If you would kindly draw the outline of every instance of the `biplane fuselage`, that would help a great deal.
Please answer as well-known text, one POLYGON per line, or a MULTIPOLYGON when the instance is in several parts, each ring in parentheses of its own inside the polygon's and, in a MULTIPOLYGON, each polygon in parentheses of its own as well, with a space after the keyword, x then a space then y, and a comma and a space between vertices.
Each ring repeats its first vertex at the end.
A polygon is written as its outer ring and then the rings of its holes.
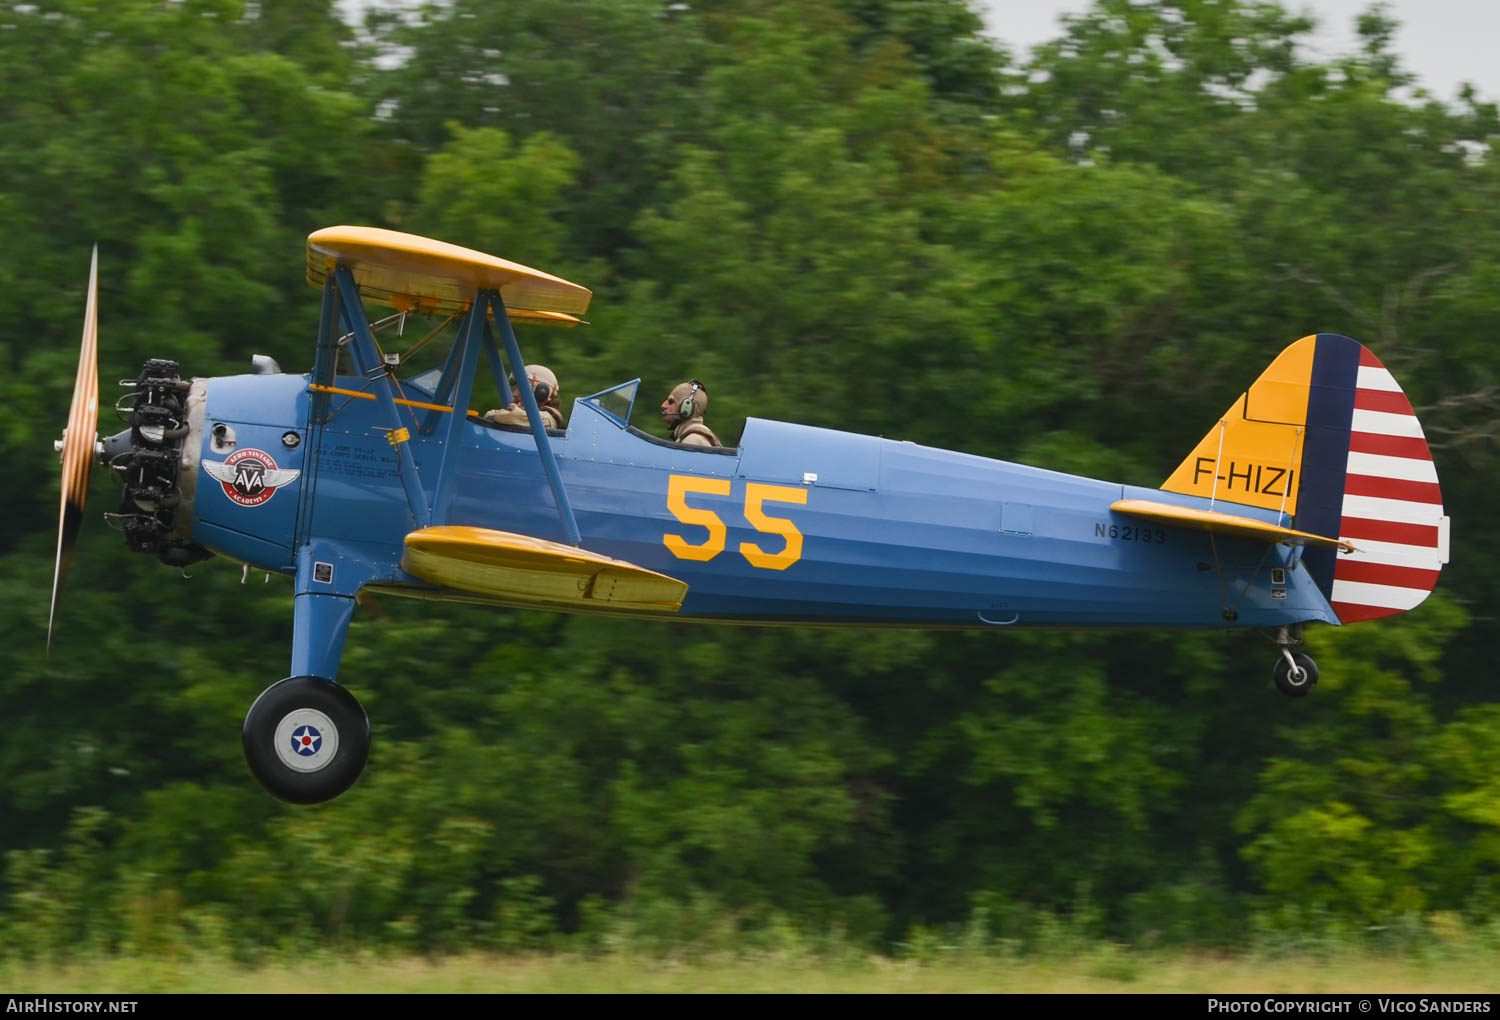
MULTIPOLYGON (((1295 548, 1140 521, 1109 509, 1120 498, 1164 498, 1162 493, 902 442, 752 418, 734 450, 682 447, 640 434, 591 398, 575 401, 566 431, 549 437, 585 548, 685 581, 688 589, 675 618, 793 623, 900 624, 919 626, 1224 626, 1225 586, 1241 627, 1338 620, 1315 584, 1294 567, 1273 587, 1271 568, 1290 568, 1295 548)), ((194 502, 194 538, 208 548, 265 569, 296 574, 296 550, 316 541, 319 561, 333 564, 328 593, 353 595, 352 585, 425 597, 486 598, 439 588, 401 570, 405 536, 416 528, 379 409, 369 400, 348 399, 323 427, 311 426, 308 376, 248 376, 207 381, 201 460, 222 461, 236 450, 259 450, 301 477, 260 504, 230 496, 231 487, 201 473, 194 502), (216 448, 215 425, 232 428, 236 446, 216 448)), ((472 418, 462 427, 447 523, 566 541, 533 436, 524 428, 488 425, 472 418)), ((411 415, 409 450, 426 491, 432 491, 444 441, 416 430, 420 409, 411 415)), ((578 602, 566 608, 612 613, 611 604, 578 602)), ((1168 495, 1187 507, 1206 506, 1206 499, 1168 495)), ((407 384, 406 394, 430 402, 434 395, 407 384)), ((344 378, 337 387, 353 391, 361 380, 344 378)))

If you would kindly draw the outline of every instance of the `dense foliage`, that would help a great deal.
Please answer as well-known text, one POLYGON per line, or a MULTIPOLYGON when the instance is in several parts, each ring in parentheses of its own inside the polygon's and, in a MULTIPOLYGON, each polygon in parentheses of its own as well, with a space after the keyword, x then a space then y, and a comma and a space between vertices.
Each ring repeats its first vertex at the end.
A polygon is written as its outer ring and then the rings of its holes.
POLYGON ((1360 51, 1320 62, 1303 50, 1308 23, 1266 0, 1099 0, 1023 64, 987 39, 964 0, 450 0, 341 22, 332 0, 39 1, 0 9, 0 349, 0 443, 10 475, 0 574, 0 954, 224 946, 245 953, 338 940, 435 950, 601 942, 625 931, 652 945, 802 931, 878 946, 954 928, 1022 946, 1067 932, 1188 945, 1414 926, 1500 926, 1500 712, 1488 671, 1497 637, 1489 586, 1500 561, 1495 485, 1500 301, 1500 117, 1472 92, 1440 103, 1399 67, 1381 11, 1362 18, 1360 51), (1290 703, 1269 688, 1270 649, 1250 635, 861 632, 722 629, 375 601, 357 616, 342 669, 376 726, 370 771, 346 797, 312 810, 272 802, 245 773, 237 727, 255 693, 285 672, 290 633, 290 585, 211 560, 182 576, 125 551, 92 507, 52 657, 43 656, 58 484, 51 443, 67 414, 90 243, 100 243, 104 393, 148 356, 177 357, 192 374, 222 374, 265 352, 293 371, 309 366, 318 299, 301 278, 304 234, 341 221, 412 229, 537 265, 595 288, 589 329, 524 338, 574 396, 641 374, 647 396, 691 374, 712 381, 715 429, 732 439, 748 413, 905 439, 1154 486, 1220 411, 1288 341, 1321 329, 1364 339, 1400 377, 1429 430, 1454 527, 1454 562, 1422 609, 1391 622, 1315 634, 1323 682, 1314 698, 1290 703))

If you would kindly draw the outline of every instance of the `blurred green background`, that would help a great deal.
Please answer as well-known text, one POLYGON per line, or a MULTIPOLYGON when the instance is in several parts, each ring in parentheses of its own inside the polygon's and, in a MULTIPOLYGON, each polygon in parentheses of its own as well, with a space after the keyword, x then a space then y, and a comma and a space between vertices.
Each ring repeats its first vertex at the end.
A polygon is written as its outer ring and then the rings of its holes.
POLYGON ((1500 704, 1494 693, 1500 366, 1500 120, 1491 101, 1433 102, 1391 52, 1392 23, 1377 9, 1360 20, 1360 49, 1329 61, 1306 52, 1307 22, 1273 1, 1100 0, 1024 63, 986 39, 964 0, 539 0, 368 7, 355 27, 327 0, 37 0, 0 9, 0 441, 8 474, 0 573, 0 954, 14 958, 212 949, 244 958, 329 944, 431 952, 630 944, 634 949, 825 940, 882 951, 957 938, 1023 948, 1076 938, 1225 949, 1306 937, 1500 931, 1500 704), (201 376, 245 371, 254 352, 309 369, 319 298, 303 281, 304 235, 337 222, 390 226, 493 252, 593 287, 589 328, 522 335, 573 398, 640 374, 646 408, 688 375, 709 382, 712 426, 732 444, 747 414, 870 433, 1154 487, 1285 344, 1312 331, 1343 332, 1367 343, 1401 380, 1427 428, 1453 523, 1453 561, 1426 605, 1396 620, 1314 634, 1321 688, 1298 703, 1271 688, 1272 650, 1254 635, 800 631, 628 622, 382 600, 356 615, 340 675, 370 711, 376 738, 366 777, 331 805, 291 809, 260 792, 241 761, 239 725, 253 697, 288 668, 291 585, 215 559, 180 574, 126 550, 100 519, 113 494, 99 477, 51 658, 43 654, 56 529, 58 436, 70 401, 90 246, 100 244, 102 431, 112 431, 113 383, 154 355, 201 376))

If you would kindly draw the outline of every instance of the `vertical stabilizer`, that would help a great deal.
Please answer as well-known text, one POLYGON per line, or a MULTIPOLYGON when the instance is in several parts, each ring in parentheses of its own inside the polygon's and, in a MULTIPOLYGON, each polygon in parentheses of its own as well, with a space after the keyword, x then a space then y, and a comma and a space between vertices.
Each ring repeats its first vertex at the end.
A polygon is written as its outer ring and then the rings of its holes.
POLYGON ((1201 496, 1215 503, 1248 505, 1278 512, 1278 523, 1353 543, 1353 553, 1336 553, 1331 549, 1307 549, 1303 561, 1344 624, 1414 609, 1432 589, 1448 554, 1448 534, 1435 467, 1418 419, 1398 383, 1372 352, 1354 340, 1333 333, 1305 337, 1288 347, 1222 417, 1162 486, 1165 491, 1201 496))

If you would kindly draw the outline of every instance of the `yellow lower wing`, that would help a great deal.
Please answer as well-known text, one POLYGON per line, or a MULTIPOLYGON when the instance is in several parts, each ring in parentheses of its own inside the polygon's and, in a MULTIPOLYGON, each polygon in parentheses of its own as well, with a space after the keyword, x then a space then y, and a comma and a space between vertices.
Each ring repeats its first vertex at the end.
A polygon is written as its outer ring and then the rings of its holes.
POLYGON ((1352 544, 1338 539, 1282 527, 1247 517, 1144 500, 1123 499, 1110 504, 1113 511, 1170 525, 1191 527, 1207 531, 1233 534, 1261 539, 1266 541, 1329 546, 1351 552, 1355 549, 1352 544))
POLYGON ((402 568, 423 581, 460 591, 553 608, 562 607, 608 609, 670 613, 678 611, 688 586, 674 578, 575 547, 517 534, 466 526, 437 526, 410 532, 406 537, 402 568))

